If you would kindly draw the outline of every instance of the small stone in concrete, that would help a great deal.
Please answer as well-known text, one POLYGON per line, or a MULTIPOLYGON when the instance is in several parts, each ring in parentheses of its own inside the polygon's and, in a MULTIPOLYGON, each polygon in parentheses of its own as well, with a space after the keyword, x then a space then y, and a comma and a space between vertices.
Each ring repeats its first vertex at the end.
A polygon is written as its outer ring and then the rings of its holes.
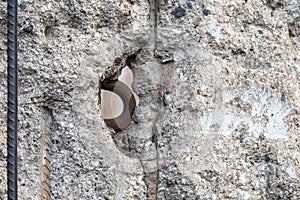
POLYGON ((30 24, 29 25, 24 28, 23 27, 24 32, 25 32, 29 33, 33 31, 33 26, 34 25, 30 24))
POLYGON ((211 14, 211 11, 207 9, 203 9, 203 11, 202 11, 205 16, 209 16, 207 15, 211 14))
POLYGON ((175 10, 171 11, 171 14, 178 18, 183 16, 187 14, 186 13, 185 9, 181 8, 182 7, 177 7, 175 10))

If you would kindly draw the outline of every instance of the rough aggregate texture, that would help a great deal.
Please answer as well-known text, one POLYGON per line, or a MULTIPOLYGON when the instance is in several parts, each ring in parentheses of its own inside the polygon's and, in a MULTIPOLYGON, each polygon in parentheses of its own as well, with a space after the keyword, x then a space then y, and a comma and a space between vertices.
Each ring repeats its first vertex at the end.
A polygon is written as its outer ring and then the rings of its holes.
MULTIPOLYGON (((19 199, 129 199, 300 199, 300 168, 299 140, 300 126, 300 60, 300 5, 298 0, 247 0, 243 1, 207 0, 154 0, 144 1, 138 0, 86 1, 80 0, 64 1, 41 1, 25 0, 19 2, 19 135, 18 164, 19 199), (140 98, 140 105, 135 109, 131 125, 119 133, 107 128, 101 117, 99 102, 99 81, 115 79, 126 64, 134 73, 133 88, 140 98)), ((0 1, 0 118, 0 199, 6 199, 6 5, 7 1, 0 1)))

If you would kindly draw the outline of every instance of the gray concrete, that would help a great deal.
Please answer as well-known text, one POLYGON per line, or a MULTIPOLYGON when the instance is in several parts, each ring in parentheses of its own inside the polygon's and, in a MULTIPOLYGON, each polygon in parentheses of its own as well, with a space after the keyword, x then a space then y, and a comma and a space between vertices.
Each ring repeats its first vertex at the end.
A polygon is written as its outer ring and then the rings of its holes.
MULTIPOLYGON (((19 17, 19 88, 20 92, 19 109, 19 193, 20 199, 221 199, 300 199, 299 127, 300 97, 299 79, 300 5, 296 0, 279 1, 267 0, 231 0, 158 1, 159 5, 157 26, 155 20, 156 0, 142 1, 138 0, 124 1, 35 1, 30 0, 20 2, 19 17), (133 88, 140 97, 140 105, 135 110, 131 125, 120 133, 107 128, 102 118, 99 102, 99 81, 114 77, 126 65, 130 66, 134 74, 133 88)), ((2 92, 0 96, 0 199, 6 199, 6 117, 6 92, 2 92)), ((0 6, 0 90, 6 91, 6 1, 1 1, 0 6)))

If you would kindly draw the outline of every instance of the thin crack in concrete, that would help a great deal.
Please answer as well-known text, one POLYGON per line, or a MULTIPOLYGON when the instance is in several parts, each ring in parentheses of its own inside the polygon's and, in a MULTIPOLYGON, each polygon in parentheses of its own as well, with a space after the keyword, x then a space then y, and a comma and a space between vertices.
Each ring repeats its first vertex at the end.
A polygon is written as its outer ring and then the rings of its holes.
POLYGON ((158 198, 158 194, 159 178, 159 161, 158 157, 159 159, 158 143, 158 132, 156 124, 158 117, 159 116, 157 116, 154 124, 152 128, 152 141, 155 145, 156 155, 156 184, 155 190, 156 188, 155 195, 155 199, 157 200, 158 198))
POLYGON ((156 51, 157 47, 157 40, 158 32, 157 34, 158 29, 157 31, 158 25, 158 18, 159 4, 159 0, 148 0, 150 8, 149 10, 150 14, 149 12, 150 21, 152 22, 154 43, 154 52, 156 51))
POLYGON ((138 156, 137 157, 141 165, 142 169, 143 176, 143 180, 145 184, 146 188, 146 198, 148 196, 149 192, 149 185, 147 181, 146 180, 146 176, 147 176, 145 167, 143 163, 141 158, 138 156))

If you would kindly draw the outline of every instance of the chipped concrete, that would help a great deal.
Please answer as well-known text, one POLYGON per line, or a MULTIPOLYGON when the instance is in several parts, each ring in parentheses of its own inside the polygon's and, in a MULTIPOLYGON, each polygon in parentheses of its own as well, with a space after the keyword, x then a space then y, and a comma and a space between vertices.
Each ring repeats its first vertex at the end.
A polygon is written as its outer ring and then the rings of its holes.
MULTIPOLYGON (((300 43, 299 22, 300 16, 299 1, 252 0, 238 1, 196 0, 140 1, 136 0, 90 1, 59 1, 48 0, 41 2, 26 0, 19 2, 19 106, 19 199, 41 199, 42 189, 46 188, 52 199, 277 199, 300 199, 299 174, 300 167, 299 140, 300 127, 299 123, 300 104, 299 71, 300 43), (124 66, 130 67, 134 74, 133 87, 140 99, 140 106, 136 108, 130 127, 117 133, 106 127, 102 119, 99 101, 99 81, 117 78, 124 66), (49 165, 50 174, 50 187, 43 187, 43 165, 49 165), (44 136, 50 139, 49 146, 45 149, 44 136), (43 158, 48 147, 49 164, 43 158)), ((0 95, 0 199, 6 199, 6 144, 5 123, 6 95, 3 91, 0 95)), ((5 32, 6 0, 0 3, 0 90, 6 91, 6 45, 5 32)))
POLYGON ((238 126, 242 124, 247 127, 247 134, 258 137, 260 133, 264 133, 264 136, 271 139, 283 139, 288 140, 289 138, 288 132, 284 120, 293 108, 289 105, 283 104, 280 99, 270 92, 254 86, 251 86, 246 89, 229 90, 223 92, 222 97, 224 104, 222 104, 214 110, 210 112, 204 112, 202 117, 199 117, 199 132, 203 131, 205 133, 227 134, 231 134, 238 126))

